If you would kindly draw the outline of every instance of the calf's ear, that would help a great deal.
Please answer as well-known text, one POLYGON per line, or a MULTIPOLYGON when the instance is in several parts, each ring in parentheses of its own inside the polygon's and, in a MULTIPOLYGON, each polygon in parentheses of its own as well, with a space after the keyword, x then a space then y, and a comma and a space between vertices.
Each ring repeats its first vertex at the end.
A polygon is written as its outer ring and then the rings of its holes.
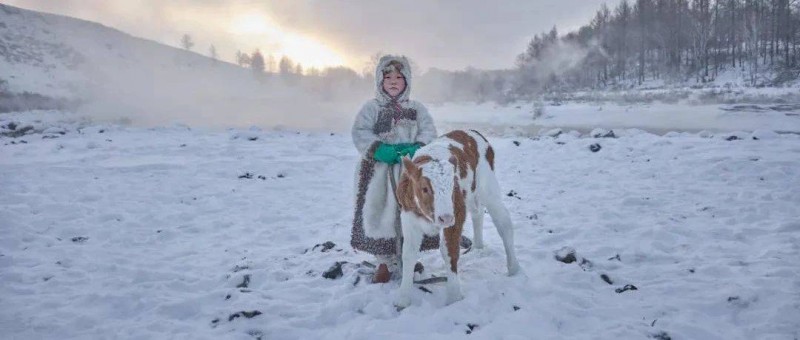
POLYGON ((402 160, 403 166, 405 171, 411 178, 416 180, 419 176, 420 174, 420 170, 412 161, 409 157, 405 156, 403 156, 402 160))

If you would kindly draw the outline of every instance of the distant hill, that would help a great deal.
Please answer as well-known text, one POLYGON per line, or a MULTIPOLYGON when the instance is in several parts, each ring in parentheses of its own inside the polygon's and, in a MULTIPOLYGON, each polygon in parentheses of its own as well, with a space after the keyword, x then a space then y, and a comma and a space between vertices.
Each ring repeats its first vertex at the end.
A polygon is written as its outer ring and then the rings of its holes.
MULTIPOLYGON (((327 101, 318 93, 336 85, 320 80, 316 89, 308 80, 302 85, 289 83, 272 74, 255 75, 252 70, 204 56, 200 54, 142 39, 100 24, 69 17, 32 11, 0 4, 0 112, 29 109, 67 108, 78 110, 98 119, 123 119, 146 125, 174 122, 203 125, 283 125, 313 127, 347 124, 358 104, 327 101), (310 115, 314 116, 315 121, 307 121, 310 115)), ((371 88, 365 88, 364 94, 370 94, 371 88)))

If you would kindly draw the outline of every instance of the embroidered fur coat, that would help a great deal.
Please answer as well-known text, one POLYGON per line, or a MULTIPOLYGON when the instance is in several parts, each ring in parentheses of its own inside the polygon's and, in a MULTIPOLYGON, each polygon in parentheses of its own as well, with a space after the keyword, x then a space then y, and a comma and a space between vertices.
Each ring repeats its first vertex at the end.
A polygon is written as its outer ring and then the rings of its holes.
MULTIPOLYGON (((381 142, 390 144, 407 143, 427 144, 435 138, 437 134, 433 121, 426 108, 420 103, 409 99, 412 80, 408 60, 401 56, 384 56, 380 61, 375 72, 376 92, 375 98, 365 103, 355 118, 352 130, 353 141, 361 157, 356 170, 356 197, 351 244, 356 249, 383 256, 395 254, 395 226, 399 224, 399 207, 388 176, 392 175, 398 183, 402 166, 383 163, 373 159, 374 152, 381 142), (400 70, 406 82, 406 89, 394 99, 388 95, 382 88, 383 71, 394 60, 403 65, 400 70)), ((421 250, 438 249, 438 237, 425 237, 421 250)))

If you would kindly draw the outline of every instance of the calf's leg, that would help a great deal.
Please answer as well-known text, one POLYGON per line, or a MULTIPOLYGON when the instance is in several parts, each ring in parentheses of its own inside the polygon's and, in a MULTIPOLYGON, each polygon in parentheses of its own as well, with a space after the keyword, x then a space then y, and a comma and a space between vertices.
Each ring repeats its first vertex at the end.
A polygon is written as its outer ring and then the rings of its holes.
POLYGON ((482 205, 478 203, 475 208, 470 211, 471 219, 472 217, 473 233, 473 246, 478 249, 484 248, 483 235, 484 209, 486 208, 482 205))
POLYGON ((402 254, 401 258, 402 262, 402 276, 398 299, 396 305, 402 308, 409 306, 411 302, 411 294, 413 287, 413 274, 420 247, 423 239, 423 234, 421 230, 416 224, 417 222, 405 212, 401 214, 403 239, 402 254))
POLYGON ((460 242, 463 226, 463 219, 461 223, 457 223, 453 226, 443 229, 444 242, 440 242, 440 250, 446 266, 450 269, 447 273, 447 282, 446 286, 447 296, 446 300, 448 304, 461 300, 463 297, 460 286, 460 281, 458 273, 458 263, 460 252, 460 242))
POLYGON ((485 180, 486 184, 484 194, 484 199, 488 213, 491 217, 502 240, 505 249, 507 261, 508 275, 515 275, 519 270, 519 264, 515 254, 514 245, 514 236, 513 225, 508 211, 502 201, 502 197, 499 190, 499 184, 494 176, 486 176, 485 180))

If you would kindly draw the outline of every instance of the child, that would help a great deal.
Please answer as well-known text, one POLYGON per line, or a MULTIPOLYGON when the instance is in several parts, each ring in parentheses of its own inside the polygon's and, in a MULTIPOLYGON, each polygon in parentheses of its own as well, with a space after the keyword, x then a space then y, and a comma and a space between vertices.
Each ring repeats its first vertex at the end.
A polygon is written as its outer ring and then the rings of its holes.
MULTIPOLYGON (((376 97, 365 103, 356 117, 352 130, 352 135, 355 146, 362 156, 356 174, 357 191, 351 243, 354 248, 374 254, 377 259, 377 267, 372 282, 379 283, 389 282, 392 270, 396 272, 400 254, 396 237, 400 229, 399 210, 394 188, 399 180, 401 168, 399 164, 402 156, 407 155, 411 158, 418 148, 434 139, 437 135, 433 121, 426 108, 420 103, 409 99, 411 83, 411 72, 408 61, 405 57, 388 55, 380 59, 375 73, 376 97)), ((421 250, 437 249, 439 245, 439 238, 425 236, 421 250)))

